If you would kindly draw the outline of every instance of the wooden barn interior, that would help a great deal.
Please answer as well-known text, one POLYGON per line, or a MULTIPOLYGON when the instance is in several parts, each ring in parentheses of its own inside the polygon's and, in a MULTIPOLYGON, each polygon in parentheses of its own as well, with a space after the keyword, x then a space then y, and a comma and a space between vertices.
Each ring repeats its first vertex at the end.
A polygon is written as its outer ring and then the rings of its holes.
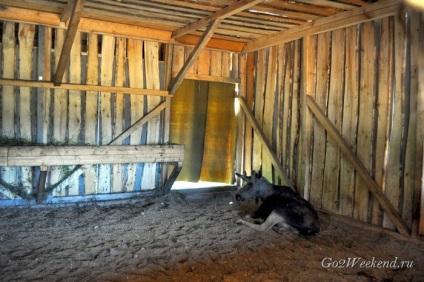
POLYGON ((204 0, 0 0, 1 63, 0 80, 0 167, 0 204, 8 207, 22 201, 38 204, 93 197, 111 199, 151 191, 169 192, 175 180, 215 182, 235 185, 234 172, 260 170, 267 179, 274 183, 293 187, 318 210, 385 228, 416 238, 424 235, 423 139, 424 109, 424 17, 415 4, 398 0, 365 1, 361 0, 204 0))

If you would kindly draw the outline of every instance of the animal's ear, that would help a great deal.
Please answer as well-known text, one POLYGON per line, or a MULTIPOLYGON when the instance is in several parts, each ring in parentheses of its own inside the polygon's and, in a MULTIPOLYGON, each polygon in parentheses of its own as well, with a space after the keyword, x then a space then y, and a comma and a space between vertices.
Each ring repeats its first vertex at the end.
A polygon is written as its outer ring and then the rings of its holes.
POLYGON ((240 174, 236 172, 235 173, 236 176, 247 182, 247 180, 248 182, 250 178, 246 176, 246 172, 244 171, 243 175, 240 174))
POLYGON ((260 170, 257 172, 255 172, 255 178, 257 178, 258 179, 262 177, 262 171, 260 170))

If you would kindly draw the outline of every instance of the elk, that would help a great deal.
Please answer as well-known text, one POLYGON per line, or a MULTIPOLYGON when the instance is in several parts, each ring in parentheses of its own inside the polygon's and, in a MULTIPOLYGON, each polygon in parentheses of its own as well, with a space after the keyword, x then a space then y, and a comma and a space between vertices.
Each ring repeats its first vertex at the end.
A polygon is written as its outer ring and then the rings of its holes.
POLYGON ((238 189, 236 196, 236 201, 243 201, 247 199, 259 199, 263 202, 256 211, 249 216, 253 219, 260 220, 262 223, 254 223, 241 219, 237 220, 237 223, 241 223, 259 231, 267 231, 274 227, 275 230, 284 231, 297 230, 300 235, 310 235, 317 234, 320 229, 320 223, 318 215, 316 211, 308 201, 304 199, 296 192, 289 187, 274 185, 267 180, 260 172, 253 171, 251 176, 247 176, 245 171, 243 175, 236 172, 235 175, 241 178, 246 184, 242 188, 238 189))

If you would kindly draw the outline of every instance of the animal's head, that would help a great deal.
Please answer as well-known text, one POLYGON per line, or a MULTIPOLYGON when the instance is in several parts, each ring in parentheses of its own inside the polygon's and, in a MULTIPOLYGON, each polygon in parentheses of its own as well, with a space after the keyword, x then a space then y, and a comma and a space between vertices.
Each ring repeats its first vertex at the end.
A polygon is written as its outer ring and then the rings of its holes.
POLYGON ((241 178, 245 183, 245 185, 239 189, 236 195, 236 201, 244 201, 245 199, 260 198, 264 199, 264 191, 269 183, 264 177, 262 177, 261 171, 256 172, 252 171, 252 176, 247 176, 245 170, 242 176, 240 173, 235 173, 235 175, 241 178))

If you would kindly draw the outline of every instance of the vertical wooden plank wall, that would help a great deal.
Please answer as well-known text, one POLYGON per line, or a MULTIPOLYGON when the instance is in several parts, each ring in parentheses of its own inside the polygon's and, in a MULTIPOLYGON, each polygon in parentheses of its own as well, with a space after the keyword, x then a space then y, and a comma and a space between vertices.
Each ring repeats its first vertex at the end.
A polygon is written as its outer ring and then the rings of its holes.
MULTIPOLYGON (((186 76, 187 79, 202 80, 219 82, 230 83, 240 83, 238 64, 239 66, 239 56, 241 55, 223 51, 204 49, 197 60, 190 68, 186 76)), ((172 77, 176 77, 181 68, 191 52, 193 48, 176 45, 173 45, 172 77)))
MULTIPOLYGON (((5 78, 15 78, 15 71, 17 51, 15 44, 15 23, 3 23, 2 46, 2 57, 3 61, 2 68, 3 71, 1 75, 5 78)), ((2 91, 2 105, 9 105, 2 109, 2 135, 8 137, 13 138, 17 137, 15 129, 15 118, 16 100, 15 87, 11 86, 3 86, 2 91)), ((1 179, 10 184, 13 185, 17 185, 18 183, 17 168, 13 167, 8 168, 3 168, 0 172, 1 179)), ((9 197, 14 197, 8 191, 2 189, 2 193, 9 197)))
MULTIPOLYGON (((300 85, 300 42, 296 41, 282 45, 260 50, 248 56, 246 68, 246 79, 248 86, 246 91, 247 95, 246 99, 263 131, 277 156, 291 179, 297 179, 297 165, 300 158, 296 152, 300 138, 299 101, 300 85)), ((268 156, 262 149, 262 145, 257 136, 252 130, 247 121, 246 133, 244 169, 249 173, 253 170, 263 169, 264 176, 275 183, 280 183, 283 181, 277 178, 268 156)))
MULTIPOLYGON (((21 87, 0 86, 1 111, 1 120, 0 135, 4 137, 20 138, 29 142, 45 144, 76 144, 107 145, 117 136, 161 102, 161 97, 101 92, 40 89, 21 87)), ((81 33, 77 33, 71 52, 71 59, 62 82, 80 84, 103 85, 161 89, 164 69, 160 67, 160 43, 81 33)), ((38 80, 48 80, 53 76, 61 51, 65 34, 64 30, 31 25, 0 22, 3 31, 1 49, 2 78, 38 80)), ((67 179, 51 193, 55 196, 64 196, 131 191, 154 188, 163 183, 160 172, 160 166, 156 164, 107 165, 85 166, 77 173, 67 179)), ((162 144, 162 115, 159 115, 120 144, 162 144)), ((30 193, 36 182, 39 168, 34 169, 23 168, 1 168, 0 173, 1 181, 14 186, 23 186, 30 193)), ((65 174, 74 167, 50 167, 46 186, 52 186, 64 178, 65 174)), ((6 189, 1 188, 0 193, 9 198, 15 197, 6 189)))
MULTIPOLYGON (((417 231, 424 224, 419 222, 419 209, 422 185, 421 178, 415 177, 422 174, 422 134, 418 134, 420 121, 419 110, 423 99, 419 96, 417 73, 420 47, 416 47, 423 39, 423 26, 418 14, 408 14, 408 17, 390 17, 308 37, 304 39, 257 51, 248 57, 255 63, 251 70, 247 59, 246 75, 254 82, 247 82, 254 91, 254 102, 251 106, 257 120, 263 127, 264 132, 290 178, 315 207, 330 212, 347 216, 380 226, 395 228, 350 164, 345 159, 331 138, 310 113, 302 109, 305 94, 312 96, 361 161, 409 226, 417 231), (303 91, 298 87, 301 81, 303 91), (272 110, 270 103, 276 105, 272 110), (300 142, 298 138, 307 138, 300 142)), ((277 183, 269 172, 267 160, 261 153, 259 143, 249 144, 250 133, 246 127, 245 157, 244 168, 259 169, 261 165, 267 177, 277 183)))

